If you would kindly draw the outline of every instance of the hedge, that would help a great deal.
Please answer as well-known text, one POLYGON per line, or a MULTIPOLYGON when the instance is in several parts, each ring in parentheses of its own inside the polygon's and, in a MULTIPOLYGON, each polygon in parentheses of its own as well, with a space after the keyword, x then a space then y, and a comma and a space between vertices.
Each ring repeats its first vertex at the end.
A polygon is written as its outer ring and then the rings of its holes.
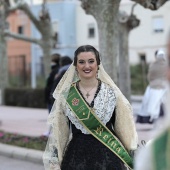
POLYGON ((6 88, 5 91, 4 102, 5 100, 5 105, 12 106, 28 107, 35 108, 46 108, 46 106, 44 96, 44 89, 40 89, 22 88, 6 88))

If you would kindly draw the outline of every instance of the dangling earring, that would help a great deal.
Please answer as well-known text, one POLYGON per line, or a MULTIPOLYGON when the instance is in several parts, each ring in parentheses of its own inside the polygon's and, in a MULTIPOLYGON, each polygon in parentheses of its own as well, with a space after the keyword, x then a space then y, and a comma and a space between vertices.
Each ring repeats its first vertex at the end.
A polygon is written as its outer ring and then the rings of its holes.
POLYGON ((98 73, 99 67, 98 68, 96 74, 96 79, 100 78, 99 77, 98 73))
POLYGON ((98 70, 96 73, 96 79, 98 79, 98 70))

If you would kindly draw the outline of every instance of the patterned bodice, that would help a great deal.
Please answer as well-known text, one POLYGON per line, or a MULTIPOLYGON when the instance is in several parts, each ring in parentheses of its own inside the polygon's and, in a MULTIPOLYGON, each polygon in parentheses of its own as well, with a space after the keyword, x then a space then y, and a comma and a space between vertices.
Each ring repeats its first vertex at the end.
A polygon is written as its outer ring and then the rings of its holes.
MULTIPOLYGON (((101 120, 104 125, 110 120, 114 111, 116 103, 116 97, 113 89, 108 85, 102 82, 101 81, 101 85, 100 89, 97 94, 94 100, 94 105, 92 109, 96 112, 95 113, 100 120, 101 120)), ((81 130, 81 132, 85 134, 89 134, 85 128, 83 127, 79 121, 72 112, 68 106, 67 104, 64 111, 64 112, 67 117, 68 117, 72 124, 74 124, 77 129, 81 130)))

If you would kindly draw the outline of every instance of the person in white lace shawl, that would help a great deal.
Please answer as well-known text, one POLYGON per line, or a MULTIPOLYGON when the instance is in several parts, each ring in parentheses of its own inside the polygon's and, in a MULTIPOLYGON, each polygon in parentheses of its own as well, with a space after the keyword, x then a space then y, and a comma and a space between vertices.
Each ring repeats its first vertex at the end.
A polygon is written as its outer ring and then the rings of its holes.
POLYGON ((110 157, 106 154, 112 155, 110 159, 115 157, 113 152, 110 153, 109 149, 94 138, 81 123, 72 112, 65 100, 67 98, 71 85, 74 83, 77 89, 86 103, 92 108, 95 114, 106 127, 109 123, 111 129, 124 146, 128 152, 137 149, 137 144, 138 140, 133 117, 133 112, 130 104, 109 76, 105 71, 100 61, 99 52, 93 47, 89 45, 81 46, 75 51, 74 61, 65 74, 57 86, 53 94, 55 101, 51 112, 48 118, 48 122, 52 127, 52 128, 45 151, 43 155, 43 159, 45 170, 55 170, 59 169, 63 170, 70 169, 79 169, 83 170, 88 169, 90 170, 99 169, 103 166, 108 170, 114 169, 113 160, 112 165, 108 165, 107 157, 110 157), (95 151, 96 150, 100 151, 100 147, 103 149, 100 157, 100 152, 95 156, 101 158, 100 159, 93 162, 95 151), (82 136, 84 141, 81 144, 76 141, 78 139, 80 143, 82 136), (88 147, 88 137, 92 142, 88 147), (91 145, 94 152, 90 150, 91 145), (87 157, 91 161, 86 161, 87 157), (93 142, 96 143, 93 147, 93 142), (110 166, 112 168, 106 168, 110 166))
POLYGON ((168 85, 169 86, 167 91, 166 93, 165 112, 166 113, 165 116, 164 120, 161 121, 161 125, 158 130, 157 128, 157 133, 155 137, 143 148, 139 150, 136 154, 135 165, 135 170, 169 170, 170 168, 170 37, 169 35, 168 52, 168 62, 169 62, 167 70, 167 77, 169 82, 168 85))

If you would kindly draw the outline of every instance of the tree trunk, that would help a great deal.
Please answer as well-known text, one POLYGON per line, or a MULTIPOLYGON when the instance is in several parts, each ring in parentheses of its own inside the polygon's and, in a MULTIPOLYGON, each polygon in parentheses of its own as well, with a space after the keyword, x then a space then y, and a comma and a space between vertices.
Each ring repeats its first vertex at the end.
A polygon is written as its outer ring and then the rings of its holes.
POLYGON ((129 34, 129 29, 128 29, 126 24, 120 24, 119 29, 119 87, 122 92, 129 101, 130 101, 131 93, 131 82, 130 75, 129 58, 129 54, 128 50, 129 46, 128 40, 129 34))
POLYGON ((5 38, 3 34, 3 31, 5 28, 6 23, 5 20, 6 19, 2 11, 0 13, 0 21, 1 19, 0 26, 0 83, 1 97, 0 95, 1 100, 2 100, 0 104, 4 104, 4 90, 8 85, 8 58, 6 52, 6 42, 5 38))
POLYGON ((106 71, 111 77, 114 81, 116 84, 117 82, 117 56, 118 50, 117 23, 117 15, 119 8, 120 0, 104 0, 106 1, 100 0, 82 0, 82 6, 85 10, 87 14, 91 14, 96 20, 98 25, 99 41, 99 49, 104 67, 106 71))
POLYGON ((52 52, 51 48, 49 48, 45 43, 42 47, 44 57, 43 55, 43 61, 44 69, 45 77, 46 79, 49 75, 50 71, 51 55, 51 50, 52 52))
POLYGON ((111 21, 105 22, 107 21, 100 19, 102 18, 96 18, 98 24, 99 32, 99 47, 101 55, 102 61, 103 64, 106 71, 111 77, 114 81, 116 84, 117 82, 117 62, 118 48, 118 44, 117 27, 117 23, 116 18, 111 17, 109 18, 113 18, 109 20, 111 21))
POLYGON ((40 22, 42 30, 41 28, 40 32, 41 30, 42 40, 42 47, 41 45, 43 52, 44 57, 43 59, 43 63, 45 72, 45 76, 46 78, 48 77, 50 72, 51 66, 50 67, 51 59, 52 49, 55 41, 53 37, 53 32, 51 22, 49 20, 45 20, 40 22))

